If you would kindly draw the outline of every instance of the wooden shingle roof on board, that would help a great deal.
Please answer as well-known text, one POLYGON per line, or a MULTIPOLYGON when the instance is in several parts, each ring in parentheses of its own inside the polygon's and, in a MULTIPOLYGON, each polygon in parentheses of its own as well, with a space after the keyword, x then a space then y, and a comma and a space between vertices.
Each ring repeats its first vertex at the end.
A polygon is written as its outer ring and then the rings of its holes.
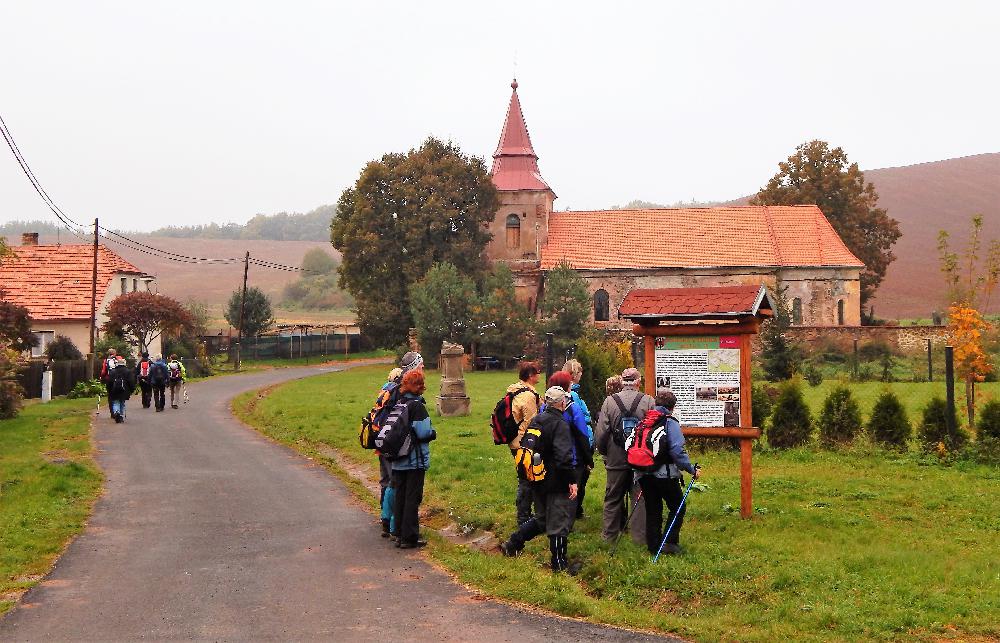
POLYGON ((713 208, 681 208, 554 212, 550 215, 547 244, 541 251, 541 266, 544 271, 566 262, 576 269, 606 270, 627 269, 747 267, 835 267, 864 268, 864 264, 852 254, 819 208, 813 204, 792 206, 732 206, 713 208))
POLYGON ((629 291, 619 309, 619 317, 637 321, 660 320, 723 319, 750 317, 772 314, 773 306, 766 288, 762 285, 683 288, 639 289, 629 291))
MULTIPOLYGON (((12 248, 14 254, 0 260, 0 289, 3 299, 25 307, 34 320, 65 321, 90 320, 93 261, 93 246, 88 244, 68 244, 62 245, 17 246, 12 248)), ((141 270, 101 244, 98 249, 97 303, 103 301, 114 277, 120 274, 141 277, 149 276, 141 270)))

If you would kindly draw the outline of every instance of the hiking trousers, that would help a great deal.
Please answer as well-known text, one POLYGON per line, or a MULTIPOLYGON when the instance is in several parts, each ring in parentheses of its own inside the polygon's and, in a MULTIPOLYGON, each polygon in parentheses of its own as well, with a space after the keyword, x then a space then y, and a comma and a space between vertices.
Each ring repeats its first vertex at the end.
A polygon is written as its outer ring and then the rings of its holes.
POLYGON ((169 382, 170 399, 170 403, 172 407, 177 405, 177 401, 178 402, 181 395, 183 380, 173 381, 169 382))
MULTIPOLYGON (((515 504, 517 515, 517 525, 520 526, 532 518, 532 506, 535 501, 535 495, 532 489, 532 483, 525 479, 519 477, 515 500, 515 504)), ((539 506, 535 503, 535 510, 539 506)))
POLYGON ((141 391, 141 402, 143 408, 149 408, 151 404, 152 386, 148 381, 139 380, 139 384, 141 391))
POLYGON ((534 491, 535 515, 520 525, 517 531, 510 537, 509 542, 513 550, 519 551, 523 549, 526 542, 541 534, 566 539, 574 523, 576 508, 576 500, 568 498, 568 491, 549 492, 544 483, 534 485, 534 491))
POLYGON ((652 475, 645 475, 639 478, 639 483, 642 489, 646 511, 646 544, 649 552, 654 555, 659 549, 664 529, 673 521, 675 515, 679 515, 665 542, 671 544, 679 544, 679 533, 681 528, 686 507, 680 507, 683 496, 680 479, 674 478, 658 478, 652 475), (669 509, 665 524, 663 520, 663 505, 664 501, 669 509))
POLYGON ((165 384, 152 384, 153 397, 156 410, 161 411, 165 409, 165 384))
MULTIPOLYGON (((613 541, 622 531, 639 491, 639 485, 634 483, 634 475, 632 469, 620 470, 607 470, 607 480, 603 513, 603 527, 602 536, 607 541, 613 541)), ((636 514, 629 523, 629 529, 633 543, 641 545, 646 544, 645 531, 645 505, 640 502, 636 507, 636 514)))
POLYGON ((394 508, 394 515, 396 534, 402 543, 416 543, 419 537, 419 507, 422 501, 425 473, 425 469, 414 469, 410 470, 393 470, 394 508))

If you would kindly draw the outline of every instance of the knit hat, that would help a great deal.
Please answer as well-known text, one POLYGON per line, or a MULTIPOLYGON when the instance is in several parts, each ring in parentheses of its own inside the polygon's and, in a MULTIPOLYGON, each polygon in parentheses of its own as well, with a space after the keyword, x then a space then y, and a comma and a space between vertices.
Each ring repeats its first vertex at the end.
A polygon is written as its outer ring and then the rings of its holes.
POLYGON ((554 386, 546 390, 545 395, 545 400, 546 404, 555 404, 563 401, 566 396, 566 392, 562 387, 554 386))
POLYGON ((424 361, 420 353, 414 351, 410 351, 403 355, 400 365, 402 370, 402 374, 404 375, 408 372, 416 369, 423 365, 424 361))
POLYGON ((635 368, 626 368, 622 373, 622 379, 627 382, 633 382, 638 381, 641 377, 639 370, 635 368))

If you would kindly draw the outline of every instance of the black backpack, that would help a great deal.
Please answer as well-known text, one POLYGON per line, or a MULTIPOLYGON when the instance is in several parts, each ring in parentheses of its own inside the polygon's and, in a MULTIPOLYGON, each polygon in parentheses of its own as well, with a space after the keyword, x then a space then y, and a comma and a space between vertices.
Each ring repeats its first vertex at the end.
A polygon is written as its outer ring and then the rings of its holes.
POLYGON ((627 441, 641 421, 636 415, 638 407, 642 399, 642 394, 636 397, 630 409, 626 410, 625 406, 618 394, 612 396, 620 411, 620 416, 618 420, 612 428, 611 436, 615 444, 624 449, 627 441))
POLYGON ((153 362, 150 367, 150 382, 156 385, 162 385, 166 383, 168 376, 167 369, 165 365, 159 362, 153 362))
POLYGON ((513 416, 513 400, 522 393, 531 392, 536 398, 536 407, 539 400, 537 392, 530 388, 525 387, 515 391, 506 393, 497 403, 490 420, 494 443, 498 445, 511 443, 517 436, 519 431, 519 425, 513 416))
POLYGON ((400 401, 395 404, 382 423, 377 435, 374 440, 374 447, 386 458, 394 460, 408 456, 416 441, 409 418, 409 407, 407 401, 400 401))
POLYGON ((112 379, 108 388, 109 393, 122 394, 129 392, 128 378, 126 374, 122 373, 119 373, 108 376, 112 379))

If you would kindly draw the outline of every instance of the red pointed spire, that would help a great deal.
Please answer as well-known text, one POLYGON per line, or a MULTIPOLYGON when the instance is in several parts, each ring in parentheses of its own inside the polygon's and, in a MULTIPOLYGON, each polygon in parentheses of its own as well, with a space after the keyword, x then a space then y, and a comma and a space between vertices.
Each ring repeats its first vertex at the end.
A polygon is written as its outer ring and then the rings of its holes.
POLYGON ((551 190, 540 174, 537 162, 538 158, 533 149, 524 119, 517 93, 518 84, 516 79, 510 84, 513 90, 507 115, 496 152, 491 172, 494 183, 499 190, 513 191, 518 190, 551 190))

